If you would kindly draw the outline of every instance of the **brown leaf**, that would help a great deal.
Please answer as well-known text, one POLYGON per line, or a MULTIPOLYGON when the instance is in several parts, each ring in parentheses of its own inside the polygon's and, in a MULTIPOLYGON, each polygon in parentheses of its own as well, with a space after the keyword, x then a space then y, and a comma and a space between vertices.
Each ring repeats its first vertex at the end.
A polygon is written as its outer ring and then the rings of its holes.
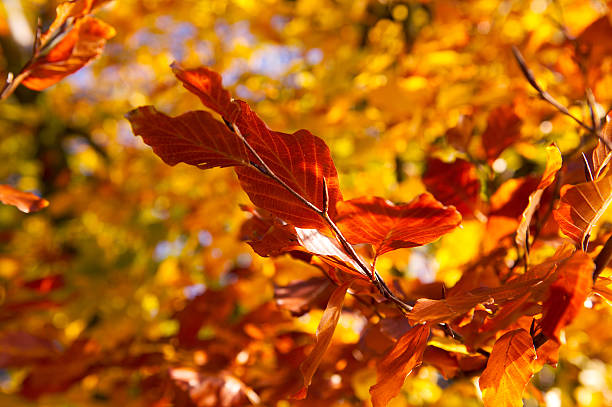
POLYGON ((520 129, 522 122, 520 118, 516 115, 512 106, 502 106, 493 110, 488 117, 487 127, 482 136, 482 142, 485 149, 486 158, 490 162, 494 161, 502 151, 514 143, 520 136, 520 129))
MULTIPOLYGON (((612 152, 603 141, 599 139, 597 147, 592 151, 593 171, 594 179, 598 179, 603 175, 608 163, 612 157, 612 152)), ((612 143, 612 112, 609 112, 606 117, 606 122, 601 131, 601 137, 611 143, 612 143)))
POLYGON ((441 202, 445 205, 453 205, 461 214, 465 218, 473 216, 480 203, 480 182, 477 176, 476 170, 473 164, 462 159, 458 159, 451 163, 447 163, 435 158, 430 158, 427 163, 427 169, 422 179, 428 190, 441 202))
POLYGON ((69 18, 76 18, 83 17, 91 11, 95 0, 76 0, 74 1, 65 1, 59 4, 56 8, 56 17, 49 27, 41 36, 40 40, 41 44, 46 44, 61 27, 66 23, 69 18))
POLYGON ((539 205, 544 190, 553 183, 557 172, 559 171, 562 165, 562 159, 561 152, 555 144, 552 144, 546 148, 547 156, 546 168, 536 190, 529 195, 529 202, 522 214, 522 218, 516 232, 515 241, 519 247, 526 249, 527 239, 531 220, 535 212, 539 205))
POLYGON ((56 83, 66 76, 78 70, 101 53, 107 40, 116 35, 113 27, 93 17, 86 16, 77 20, 72 29, 45 55, 36 59, 23 70, 29 74, 21 83, 31 89, 40 91, 56 83))
POLYGON ((543 317, 541 325, 543 331, 546 336, 559 342, 559 334, 562 329, 571 322, 583 306, 584 302, 591 291, 592 285, 592 277, 595 266, 589 255, 581 251, 577 251, 565 262, 561 266, 558 271, 558 279, 550 286, 548 299, 543 303, 543 317))
POLYGON ((396 205, 382 198, 374 197, 364 197, 338 203, 338 226, 351 244, 368 243, 373 245, 377 256, 396 249, 420 246, 436 240, 459 225, 461 221, 461 215, 452 207, 444 206, 429 194, 422 194, 408 204, 396 205))
POLYGON ((486 367, 479 380, 479 385, 482 392, 485 407, 523 407, 522 395, 526 385, 534 374, 534 369, 533 365, 536 355, 532 339, 528 332, 522 329, 518 329, 506 333, 495 342, 486 367))
POLYGON ((300 316, 309 311, 312 305, 317 303, 324 298, 330 298, 332 285, 328 278, 314 277, 312 279, 296 281, 284 286, 274 286, 274 297, 277 304, 280 308, 288 310, 294 316, 300 316))
POLYGON ((292 397, 296 399, 302 399, 306 397, 308 388, 311 384, 312 378, 318 367, 325 353, 331 342, 335 328, 338 322, 346 293, 352 282, 349 282, 337 287, 332 294, 329 300, 326 308, 321 318, 316 334, 315 344, 312 350, 300 366, 300 370, 303 376, 303 387, 292 397))
POLYGON ((134 134, 142 136, 144 142, 152 147, 155 153, 170 166, 182 162, 204 169, 216 167, 239 166, 249 165, 249 161, 244 143, 222 123, 214 119, 210 113, 202 111, 192 111, 173 118, 159 112, 153 106, 144 106, 130 111, 126 116, 132 126, 134 134))
POLYGON ((563 233, 569 237, 584 250, 586 249, 591 231, 612 200, 612 176, 606 176, 596 180, 575 185, 564 185, 561 189, 560 193, 561 197, 559 207, 553 211, 554 217, 563 233))
POLYGON ((389 352, 379 363, 377 369, 377 383, 369 389, 372 397, 372 403, 374 407, 383 407, 387 405, 389 401, 399 393, 406 377, 410 374, 413 369, 421 364, 429 336, 430 332, 429 324, 416 325, 400 338, 389 352))
POLYGON ((15 206, 21 211, 27 213, 36 212, 50 205, 48 201, 31 193, 21 191, 9 185, 2 184, 0 187, 0 201, 5 204, 15 206))

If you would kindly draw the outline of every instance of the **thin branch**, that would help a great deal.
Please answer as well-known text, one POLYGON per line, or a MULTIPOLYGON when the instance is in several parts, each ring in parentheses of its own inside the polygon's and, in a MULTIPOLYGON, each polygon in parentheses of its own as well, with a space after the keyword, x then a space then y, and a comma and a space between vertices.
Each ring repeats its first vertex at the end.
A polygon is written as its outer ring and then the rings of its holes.
POLYGON ((512 51, 517 62, 523 74, 532 87, 536 90, 541 98, 549 103, 562 113, 568 116, 585 129, 591 133, 596 133, 594 129, 570 113, 568 109, 557 101, 547 92, 542 89, 536 81, 534 76, 530 69, 528 68, 524 59, 517 47, 513 46, 512 51))

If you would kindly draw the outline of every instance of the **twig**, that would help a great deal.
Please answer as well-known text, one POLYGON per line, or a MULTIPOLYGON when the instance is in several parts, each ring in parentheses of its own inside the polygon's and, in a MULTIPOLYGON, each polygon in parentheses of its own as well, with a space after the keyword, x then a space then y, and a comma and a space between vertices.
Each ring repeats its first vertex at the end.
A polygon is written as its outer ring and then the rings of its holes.
POLYGON ((591 133, 596 133, 594 129, 570 113, 568 109, 557 101, 547 92, 542 89, 536 81, 534 76, 530 69, 528 68, 522 55, 518 49, 513 45, 512 51, 517 62, 523 74, 532 87, 536 90, 541 98, 549 103, 562 113, 568 116, 578 123, 578 124, 591 133))

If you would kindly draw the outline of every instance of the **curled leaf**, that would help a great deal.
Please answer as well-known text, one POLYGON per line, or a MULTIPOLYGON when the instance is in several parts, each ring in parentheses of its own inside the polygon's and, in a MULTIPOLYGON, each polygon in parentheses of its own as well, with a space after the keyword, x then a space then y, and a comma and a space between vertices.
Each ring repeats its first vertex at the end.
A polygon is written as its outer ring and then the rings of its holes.
POLYGON ((416 325, 400 338, 380 362, 377 369, 377 383, 369 389, 372 397, 372 403, 374 407, 383 407, 387 405, 390 400, 399 394, 406 377, 410 374, 413 369, 421 364, 423 359, 423 354, 425 350, 430 332, 429 324, 416 325))
POLYGON ((485 407, 523 407, 522 393, 534 373, 534 362, 536 355, 532 339, 528 332, 522 329, 518 329, 506 333, 495 342, 486 367, 479 380, 479 385, 482 392, 485 407))
POLYGON ((39 197, 31 193, 21 191, 9 185, 4 185, 0 185, 0 202, 17 207, 21 212, 29 213, 38 211, 48 206, 49 202, 45 199, 39 197))
MULTIPOLYGON (((593 150, 592 155, 594 178, 598 179, 602 176, 607 165, 612 157, 612 152, 602 140, 599 140, 597 147, 593 150)), ((612 112, 609 112, 606 117, 606 122, 601 131, 601 137, 611 143, 612 143, 612 112)))
POLYGON ((347 282, 335 289, 330 298, 321 319, 317 329, 315 343, 314 347, 305 360, 301 363, 300 367, 303 377, 303 387, 292 397, 298 399, 302 399, 306 397, 307 393, 307 389, 310 385, 314 374, 322 360, 324 354, 331 342, 335 328, 338 322, 346 293, 352 282, 347 282))
POLYGON ((559 171, 562 165, 562 159, 561 154, 558 148, 554 143, 546 148, 547 158, 546 167, 543 175, 535 191, 530 194, 529 198, 529 202, 522 214, 521 222, 518 226, 515 241, 519 247, 526 247, 529 228, 532 218, 539 205, 544 190, 553 183, 557 172, 559 171))
POLYGON ((431 195, 426 193, 419 196, 410 203, 402 205, 396 205, 382 198, 374 197, 367 197, 344 201, 338 203, 338 224, 347 240, 353 244, 362 243, 369 243, 373 245, 377 256, 396 249, 413 247, 423 245, 436 240, 459 225, 461 221, 461 215, 452 207, 446 207, 439 202, 431 195))
POLYGON ((66 76, 77 71, 101 53, 107 40, 115 35, 114 28, 98 19, 89 16, 85 16, 77 21, 69 32, 45 55, 35 59, 23 71, 28 74, 21 84, 31 89, 40 91, 56 83, 66 76))
POLYGON ((560 193, 561 197, 559 207, 553 211, 554 217, 563 233, 569 237, 584 250, 586 249, 591 231, 612 200, 612 176, 606 176, 596 180, 575 185, 564 185, 561 189, 560 193))

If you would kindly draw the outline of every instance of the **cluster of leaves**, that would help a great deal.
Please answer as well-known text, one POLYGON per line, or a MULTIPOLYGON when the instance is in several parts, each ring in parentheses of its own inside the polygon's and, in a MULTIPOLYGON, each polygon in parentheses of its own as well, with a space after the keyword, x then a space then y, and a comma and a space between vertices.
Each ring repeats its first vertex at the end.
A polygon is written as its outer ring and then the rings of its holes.
MULTIPOLYGON (((312 127, 322 132, 321 116, 337 130, 362 120, 380 120, 391 136, 383 136, 375 144, 363 139, 354 159, 326 132, 325 141, 305 129, 288 134, 270 129, 246 102, 236 99, 223 87, 221 75, 209 68, 188 69, 173 62, 174 75, 208 110, 192 110, 173 117, 145 105, 126 114, 134 132, 167 164, 185 163, 197 168, 231 167, 250 202, 234 213, 227 204, 241 199, 231 173, 180 168, 170 171, 152 162, 145 167, 145 152, 86 139, 110 164, 77 182, 41 145, 38 161, 45 165, 42 190, 51 203, 49 209, 5 227, 9 244, 0 258, 0 370, 11 378, 0 382, 1 390, 39 400, 79 388, 92 395, 91 401, 145 405, 224 406, 284 403, 291 398, 296 405, 369 401, 375 406, 394 405, 398 394, 429 374, 436 388, 463 395, 460 406, 477 395, 461 385, 476 377, 484 406, 521 406, 524 398, 546 401, 553 392, 542 394, 549 369, 563 359, 563 344, 573 327, 606 326, 611 301, 609 270, 612 242, 605 213, 612 197, 612 114, 601 106, 612 103, 606 92, 611 75, 609 46, 598 39, 612 33, 609 15, 602 11, 579 14, 585 21, 567 23, 562 20, 536 29, 522 43, 509 34, 495 37, 495 47, 505 48, 516 95, 484 86, 485 72, 470 77, 468 66, 486 59, 491 48, 478 48, 477 36, 466 32, 465 21, 478 21, 477 12, 446 2, 365 2, 346 24, 342 19, 323 20, 304 2, 277 11, 322 27, 321 33, 338 31, 336 23, 354 26, 361 35, 348 35, 365 55, 353 50, 356 65, 333 67, 350 75, 352 68, 372 60, 355 81, 358 91, 336 101, 326 92, 338 92, 337 80, 330 74, 317 73, 330 82, 301 95, 307 106, 310 92, 321 100, 323 112, 308 110, 301 116, 277 98, 276 125, 296 116, 291 127, 312 127), (391 151, 397 189, 394 203, 370 191, 384 192, 382 168, 365 169, 364 161, 391 151), (474 57, 456 74, 466 84, 448 86, 446 64, 462 52, 474 57), (430 263, 421 279, 413 277, 418 264, 400 265, 419 256, 442 262, 437 282, 425 281, 435 273, 430 263), (546 90, 540 79, 539 62, 569 80, 546 90), (232 248, 242 248, 230 229, 261 258, 244 261, 244 252, 230 260, 232 248), (94 305, 79 293, 86 286, 109 296, 106 304, 94 305), (562 135, 548 136, 552 125, 581 140, 571 146, 562 135), (420 48, 433 56, 421 66, 410 59, 420 48), (173 245, 190 248, 177 258, 161 254, 173 245), (458 259, 443 265, 443 250, 450 244, 450 256, 458 259), (555 29, 562 36, 556 42, 543 39, 555 29), (409 133, 422 131, 420 144, 411 142, 409 133), (180 232, 160 243, 166 229, 180 232), (211 189, 204 201, 197 189, 211 189), (43 242, 40 236, 53 235, 58 240, 43 242), (452 28, 458 34, 450 39, 443 34, 452 28), (74 237, 84 232, 94 243, 74 237), (199 267, 191 267, 188 258, 196 257, 199 267), (68 322, 66 312, 82 317, 68 322), (408 111, 397 102, 411 100, 408 111), (422 153, 415 157, 410 150, 418 146, 422 153)), ((115 29, 89 15, 106 1, 79 0, 58 5, 55 19, 34 41, 34 52, 14 80, 10 75, 1 97, 8 99, 20 84, 41 91, 82 67, 99 54, 115 29)), ((49 206, 49 201, 1 184, 0 201, 31 213, 49 206)), ((257 29, 279 41, 263 5, 257 29)), ((347 29, 325 50, 344 49, 347 29)), ((509 9, 498 13, 516 21, 523 14, 509 9)), ((172 99, 189 101, 189 95, 169 91, 172 99)), ((159 84, 152 93, 164 94, 171 85, 159 84)), ((478 22, 478 31, 489 32, 491 23, 478 22)), ((602 350, 591 349, 602 360, 608 360, 602 350)), ((178 111, 187 104, 180 101, 170 105, 178 111)), ((258 7, 242 3, 240 11, 258 7)), ((573 395, 584 406, 583 393, 573 395)), ((138 4, 133 9, 142 12, 147 6, 138 4)), ((365 130, 378 135, 377 126, 365 130)))

